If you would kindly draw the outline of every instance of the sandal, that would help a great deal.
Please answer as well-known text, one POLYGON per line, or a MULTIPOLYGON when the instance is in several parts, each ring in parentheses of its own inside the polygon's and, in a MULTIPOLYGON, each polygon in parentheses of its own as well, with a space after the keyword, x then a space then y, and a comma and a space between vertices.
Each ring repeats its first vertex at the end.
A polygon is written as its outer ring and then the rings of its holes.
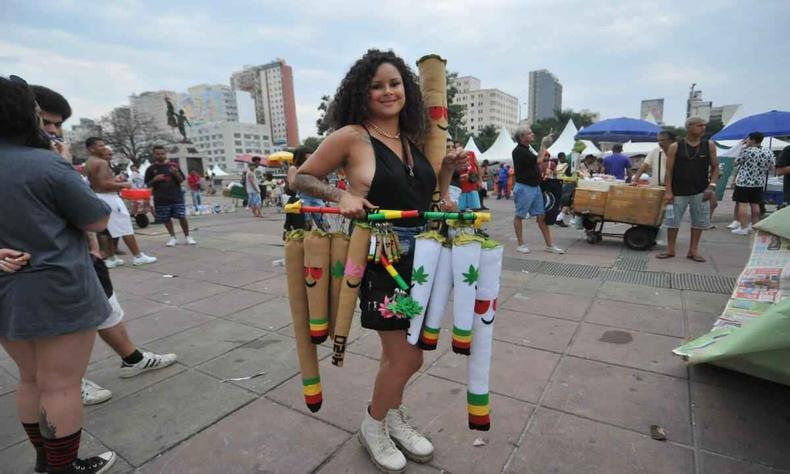
POLYGON ((658 259, 666 259, 675 257, 675 255, 673 254, 666 253, 663 253, 656 255, 657 260, 658 259))
POLYGON ((707 261, 706 260, 704 257, 697 255, 687 255, 686 258, 687 258, 694 261, 699 263, 703 263, 707 261))

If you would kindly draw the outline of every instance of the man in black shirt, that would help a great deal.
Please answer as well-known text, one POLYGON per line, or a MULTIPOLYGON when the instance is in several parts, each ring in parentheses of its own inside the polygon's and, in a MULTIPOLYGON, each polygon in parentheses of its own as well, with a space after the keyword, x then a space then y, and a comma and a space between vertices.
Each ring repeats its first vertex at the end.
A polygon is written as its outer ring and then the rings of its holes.
POLYGON ((783 150, 776 163, 776 176, 783 176, 783 200, 785 206, 790 205, 790 146, 786 146, 783 150))
POLYGON ((697 262, 707 261, 698 252, 702 231, 710 227, 710 201, 715 189, 719 176, 719 164, 714 141, 701 139, 705 133, 706 121, 700 117, 692 116, 686 120, 687 137, 671 145, 667 151, 665 190, 665 198, 667 205, 672 204, 672 212, 665 215, 665 224, 667 228, 668 238, 667 250, 656 257, 660 259, 675 257, 675 249, 680 223, 688 207, 691 215, 691 238, 687 258, 697 262))
POLYGON ((178 219, 188 245, 193 245, 197 243, 189 234, 189 230, 181 184, 186 179, 177 164, 168 161, 166 149, 162 146, 154 146, 152 151, 155 161, 145 172, 145 184, 153 189, 154 206, 157 218, 163 221, 170 237, 165 246, 172 247, 178 244, 171 218, 178 219))
POLYGON ((518 244, 517 250, 522 253, 530 253, 523 237, 523 221, 530 215, 535 216, 543 236, 547 252, 564 255, 565 251, 552 244, 551 234, 544 217, 545 212, 543 194, 540 186, 541 178, 540 163, 547 147, 551 145, 553 138, 551 133, 542 139, 538 157, 529 148, 530 142, 534 140, 535 135, 529 127, 522 127, 517 130, 516 137, 517 145, 512 152, 515 180, 513 191, 516 210, 513 222, 518 244))

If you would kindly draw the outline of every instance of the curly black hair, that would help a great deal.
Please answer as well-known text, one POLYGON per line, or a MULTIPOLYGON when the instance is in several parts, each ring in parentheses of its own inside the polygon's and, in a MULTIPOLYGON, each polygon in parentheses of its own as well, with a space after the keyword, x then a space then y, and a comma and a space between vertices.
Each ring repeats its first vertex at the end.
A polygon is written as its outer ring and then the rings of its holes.
POLYGON ((424 106, 418 81, 415 75, 402 59, 390 50, 386 51, 371 49, 352 66, 342 81, 327 112, 329 122, 334 129, 353 124, 361 124, 370 117, 370 112, 368 108, 370 84, 379 66, 387 62, 397 68, 402 77, 405 91, 405 105, 399 115, 400 131, 413 141, 420 141, 425 132, 426 122, 424 106))
POLYGON ((40 122, 37 111, 34 93, 25 81, 15 76, 6 79, 0 76, 0 138, 5 138, 12 142, 25 146, 37 148, 50 149, 50 143, 45 137, 43 131, 40 127, 40 122))

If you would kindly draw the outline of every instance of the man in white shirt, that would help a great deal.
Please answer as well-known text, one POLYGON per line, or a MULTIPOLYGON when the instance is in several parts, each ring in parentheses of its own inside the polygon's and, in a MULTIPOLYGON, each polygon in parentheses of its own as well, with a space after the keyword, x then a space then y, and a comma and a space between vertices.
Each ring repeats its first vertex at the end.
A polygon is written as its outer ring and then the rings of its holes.
POLYGON ((650 178, 650 186, 664 186, 666 174, 666 153, 671 144, 675 142, 676 137, 674 133, 670 131, 663 131, 658 134, 657 138, 659 146, 649 152, 642 164, 634 176, 631 184, 635 186, 638 185, 639 177, 649 169, 651 171, 650 178))

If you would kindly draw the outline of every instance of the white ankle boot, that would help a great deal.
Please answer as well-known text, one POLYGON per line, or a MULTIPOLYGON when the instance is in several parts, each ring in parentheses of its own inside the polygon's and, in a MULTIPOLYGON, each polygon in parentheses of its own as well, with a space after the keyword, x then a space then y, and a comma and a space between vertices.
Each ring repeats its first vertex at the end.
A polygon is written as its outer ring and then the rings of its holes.
POLYGON ((430 461, 433 456, 434 448, 431 442, 424 436, 415 430, 408 422, 407 414, 405 409, 402 405, 397 409, 390 409, 387 414, 385 420, 390 436, 406 456, 413 461, 423 463, 430 461))
POLYGON ((396 446, 391 438, 388 429, 388 424, 383 421, 378 421, 373 418, 366 409, 358 436, 359 441, 367 450, 374 464, 382 471, 386 473, 400 473, 404 471, 407 465, 407 461, 404 455, 396 446))

